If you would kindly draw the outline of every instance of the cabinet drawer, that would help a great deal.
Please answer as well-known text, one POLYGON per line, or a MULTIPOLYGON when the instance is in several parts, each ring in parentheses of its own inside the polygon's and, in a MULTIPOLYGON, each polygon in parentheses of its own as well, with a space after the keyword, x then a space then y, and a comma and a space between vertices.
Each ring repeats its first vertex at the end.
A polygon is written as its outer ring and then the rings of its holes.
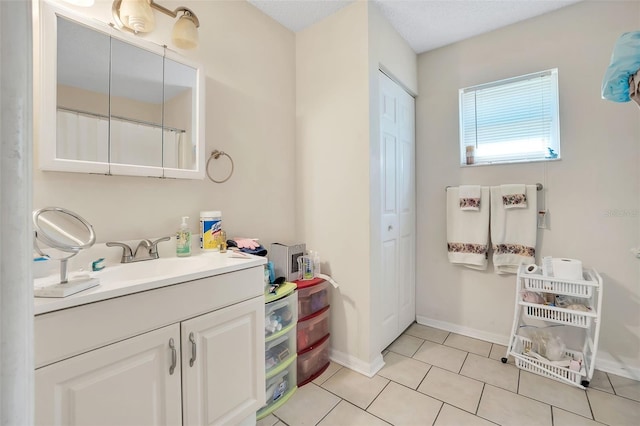
POLYGON ((279 367, 272 376, 267 378, 265 386, 266 392, 266 404, 256 413, 259 420, 282 405, 293 393, 297 388, 297 380, 296 376, 297 370, 297 362, 296 364, 297 355, 293 354, 287 362, 279 367))
POLYGON ((317 343, 306 349, 305 351, 298 354, 297 366, 297 374, 298 386, 302 386, 317 377, 329 364, 329 341, 330 335, 327 335, 317 343))
POLYGON ((290 357, 292 355, 296 353, 296 331, 295 327, 290 327, 288 332, 280 336, 275 336, 275 338, 269 338, 265 343, 265 364, 266 374, 269 375, 271 371, 275 370, 282 363, 287 361, 290 357))
POLYGON ((280 335, 285 334, 288 327, 295 324, 297 320, 297 292, 292 292, 289 296, 276 300, 265 305, 265 337, 280 335))
POLYGON ((326 281, 322 281, 312 285, 305 286, 302 281, 298 283, 298 318, 302 319, 312 314, 321 310, 329 305, 329 294, 330 284, 326 281))
POLYGON ((327 307, 303 321, 300 321, 297 326, 297 350, 300 352, 317 342, 328 334, 329 334, 330 326, 329 321, 330 307, 327 307))

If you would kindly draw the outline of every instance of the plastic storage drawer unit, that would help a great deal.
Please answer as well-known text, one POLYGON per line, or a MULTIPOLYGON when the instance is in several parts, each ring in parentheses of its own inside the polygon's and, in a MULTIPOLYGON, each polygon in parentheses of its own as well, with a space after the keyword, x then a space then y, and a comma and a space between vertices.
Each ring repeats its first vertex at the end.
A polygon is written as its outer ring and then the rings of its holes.
MULTIPOLYGON (((295 327, 297 320, 297 294, 294 290, 291 294, 283 298, 267 303, 265 307, 265 338, 286 334, 290 326, 295 327)), ((292 284, 293 289, 295 289, 294 285, 292 284)))
POLYGON ((282 363, 288 361, 291 356, 296 353, 296 330, 294 327, 290 327, 288 332, 280 336, 275 336, 275 338, 267 338, 265 344, 265 369, 267 375, 282 363))
POLYGON ((312 345, 320 340, 328 334, 330 330, 329 325, 329 306, 328 306, 314 314, 303 321, 298 322, 297 331, 297 350, 301 351, 312 345))
POLYGON ((298 354, 298 370, 297 372, 298 386, 301 386, 313 380, 324 372, 330 363, 329 356, 329 335, 327 335, 318 342, 298 354))
POLYGON ((256 417, 258 420, 263 418, 284 404, 290 398, 297 388, 297 355, 293 354, 288 361, 280 365, 267 375, 266 382, 266 404, 257 412, 256 417))
POLYGON ((296 281, 298 296, 298 318, 301 319, 321 310, 329 305, 329 291, 330 283, 320 278, 315 278, 311 280, 304 280, 296 281))

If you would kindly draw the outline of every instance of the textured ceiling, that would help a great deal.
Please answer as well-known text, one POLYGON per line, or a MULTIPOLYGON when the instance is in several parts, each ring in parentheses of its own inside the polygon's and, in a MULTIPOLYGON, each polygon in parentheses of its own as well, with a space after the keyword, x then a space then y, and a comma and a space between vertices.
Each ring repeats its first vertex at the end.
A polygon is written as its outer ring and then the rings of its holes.
MULTIPOLYGON (((570 5, 582 0, 369 0, 377 4, 385 17, 402 37, 406 40, 417 54, 465 39, 570 5)), ((247 0, 252 4, 293 32, 297 32, 334 13, 353 1, 319 0, 247 0)))

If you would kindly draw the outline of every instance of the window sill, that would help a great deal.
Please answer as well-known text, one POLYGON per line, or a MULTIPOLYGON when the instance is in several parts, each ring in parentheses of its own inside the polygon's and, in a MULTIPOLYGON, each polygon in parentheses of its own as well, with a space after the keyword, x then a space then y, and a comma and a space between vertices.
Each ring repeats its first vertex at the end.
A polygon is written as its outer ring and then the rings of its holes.
POLYGON ((493 162, 486 162, 470 164, 460 164, 460 168, 469 168, 487 166, 504 165, 521 164, 528 163, 551 162, 559 161, 562 159, 559 157, 557 158, 530 159, 524 160, 497 161, 493 162))

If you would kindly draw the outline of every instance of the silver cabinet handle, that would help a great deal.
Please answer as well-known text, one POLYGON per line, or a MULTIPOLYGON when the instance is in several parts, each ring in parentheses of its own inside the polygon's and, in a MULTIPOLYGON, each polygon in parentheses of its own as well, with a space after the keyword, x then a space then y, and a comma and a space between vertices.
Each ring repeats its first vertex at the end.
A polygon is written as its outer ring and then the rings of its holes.
POLYGON ((177 364, 177 351, 175 345, 174 339, 170 337, 169 344, 169 348, 171 349, 172 353, 172 362, 169 371, 169 372, 171 376, 174 372, 177 364))
POLYGON ((193 332, 189 334, 189 340, 191 343, 192 352, 192 356, 189 363, 191 368, 193 366, 195 361, 196 361, 196 355, 197 349, 195 340, 193 332))

